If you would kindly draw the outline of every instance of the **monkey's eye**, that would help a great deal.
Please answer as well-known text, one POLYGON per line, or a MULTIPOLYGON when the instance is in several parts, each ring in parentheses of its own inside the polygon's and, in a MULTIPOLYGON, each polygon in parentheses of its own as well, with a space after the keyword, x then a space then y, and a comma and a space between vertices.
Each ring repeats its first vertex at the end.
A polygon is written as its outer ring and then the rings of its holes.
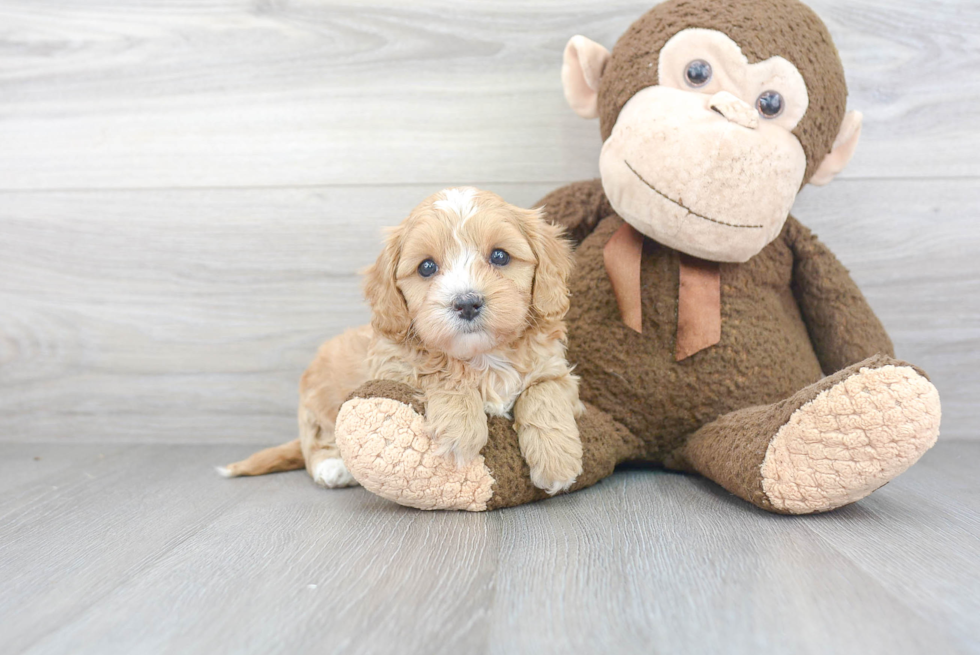
POLYGON ((698 59, 689 63, 685 71, 685 79, 688 85, 695 88, 702 87, 710 81, 712 74, 712 68, 706 61, 698 59))
POLYGON ((784 108, 783 98, 780 93, 773 91, 766 91, 760 95, 757 101, 757 109, 762 116, 766 118, 774 118, 781 114, 784 108))
POLYGON ((431 259, 425 259, 418 267, 418 272, 421 277, 428 278, 434 275, 438 270, 438 265, 431 259))
POLYGON ((507 265, 510 260, 510 255, 505 251, 501 249, 494 249, 491 254, 489 260, 492 265, 501 267, 507 265))

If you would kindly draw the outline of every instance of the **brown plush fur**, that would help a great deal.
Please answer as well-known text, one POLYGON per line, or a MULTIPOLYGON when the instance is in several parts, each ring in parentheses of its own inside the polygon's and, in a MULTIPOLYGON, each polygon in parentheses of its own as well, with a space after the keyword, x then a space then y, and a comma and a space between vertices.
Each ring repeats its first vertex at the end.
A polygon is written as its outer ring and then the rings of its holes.
MULTIPOLYGON (((569 491, 574 491, 593 485, 612 473, 616 465, 629 461, 659 462, 670 468, 705 475, 739 497, 769 511, 780 513, 792 513, 774 506, 764 491, 760 467, 772 439, 795 412, 827 390, 866 370, 910 365, 880 354, 848 367, 807 387, 778 403, 748 407, 725 415, 707 424, 688 438, 677 450, 660 460, 651 456, 650 441, 636 437, 606 413, 589 404, 578 422, 584 453, 582 474, 569 491)), ((493 477, 492 496, 486 506, 488 510, 509 507, 544 499, 548 495, 531 484, 528 467, 519 450, 517 437, 510 422, 502 418, 490 418, 489 440, 482 453, 485 465, 493 477)), ((424 414, 425 410, 414 389, 406 385, 385 381, 371 381, 352 393, 350 398, 390 398, 411 406, 417 413, 424 414)))
POLYGON ((846 109, 847 89, 842 65, 829 33, 820 19, 809 7, 795 0, 729 0, 722 2, 699 0, 669 0, 654 8, 630 26, 617 42, 602 76, 599 94, 600 127, 603 140, 608 139, 624 104, 641 89, 658 84, 658 54, 670 37, 682 30, 693 27, 717 30, 726 34, 738 44, 751 64, 779 55, 795 65, 805 80, 809 94, 810 106, 805 116, 793 131, 801 143, 808 162, 803 184, 810 178, 833 145, 846 109))
POLYGON ((893 354, 886 332, 839 261, 805 228, 790 217, 779 237, 746 264, 721 264, 723 334, 720 343, 683 361, 674 361, 680 253, 645 238, 641 272, 643 332, 638 334, 623 324, 603 263, 602 248, 623 221, 615 215, 604 218, 577 251, 578 268, 569 283, 575 300, 569 313, 569 358, 582 378, 581 398, 605 411, 650 444, 649 458, 659 461, 703 425, 728 412, 747 406, 778 402, 839 368, 842 358, 845 366, 879 353, 893 354), (806 298, 805 311, 839 327, 821 331, 819 339, 812 340, 796 297, 806 298))

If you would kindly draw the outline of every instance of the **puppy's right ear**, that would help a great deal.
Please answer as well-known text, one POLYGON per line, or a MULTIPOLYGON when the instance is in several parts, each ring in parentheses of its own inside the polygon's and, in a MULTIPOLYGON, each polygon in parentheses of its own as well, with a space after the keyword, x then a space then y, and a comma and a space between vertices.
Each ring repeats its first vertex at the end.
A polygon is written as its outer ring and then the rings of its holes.
POLYGON ((405 300, 396 283, 396 276, 404 230, 400 226, 390 230, 386 238, 384 247, 376 262, 365 271, 364 289, 366 297, 372 308, 372 318, 371 323, 374 330, 391 341, 398 342, 404 341, 411 326, 411 320, 405 300))
POLYGON ((590 119, 598 117, 598 95, 601 77, 610 58, 610 52, 603 46, 581 35, 572 37, 566 46, 563 56, 562 79, 564 94, 569 105, 580 117, 590 119))

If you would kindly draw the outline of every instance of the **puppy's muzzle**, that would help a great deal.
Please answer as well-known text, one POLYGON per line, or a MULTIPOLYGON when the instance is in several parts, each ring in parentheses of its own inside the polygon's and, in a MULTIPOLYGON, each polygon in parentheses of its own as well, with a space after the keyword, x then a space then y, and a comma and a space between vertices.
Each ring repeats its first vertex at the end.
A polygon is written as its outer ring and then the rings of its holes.
POLYGON ((467 321, 473 321, 479 316, 484 305, 484 300, 483 296, 472 292, 455 297, 452 303, 452 307, 457 316, 461 319, 467 321))

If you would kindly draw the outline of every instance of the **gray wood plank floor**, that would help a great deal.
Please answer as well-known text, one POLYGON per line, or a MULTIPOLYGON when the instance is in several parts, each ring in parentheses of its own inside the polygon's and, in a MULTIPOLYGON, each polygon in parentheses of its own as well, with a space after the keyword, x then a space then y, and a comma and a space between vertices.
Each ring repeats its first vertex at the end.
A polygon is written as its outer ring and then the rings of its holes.
POLYGON ((529 506, 483 514, 418 512, 383 501, 359 488, 329 491, 315 487, 303 472, 228 481, 215 476, 208 465, 246 454, 251 446, 1 444, 0 457, 0 649, 5 653, 579 653, 888 653, 895 654, 980 653, 980 486, 975 471, 980 442, 941 443, 910 471, 862 502, 827 515, 794 518, 770 515, 749 506, 702 479, 651 470, 622 470, 593 489, 529 506))

